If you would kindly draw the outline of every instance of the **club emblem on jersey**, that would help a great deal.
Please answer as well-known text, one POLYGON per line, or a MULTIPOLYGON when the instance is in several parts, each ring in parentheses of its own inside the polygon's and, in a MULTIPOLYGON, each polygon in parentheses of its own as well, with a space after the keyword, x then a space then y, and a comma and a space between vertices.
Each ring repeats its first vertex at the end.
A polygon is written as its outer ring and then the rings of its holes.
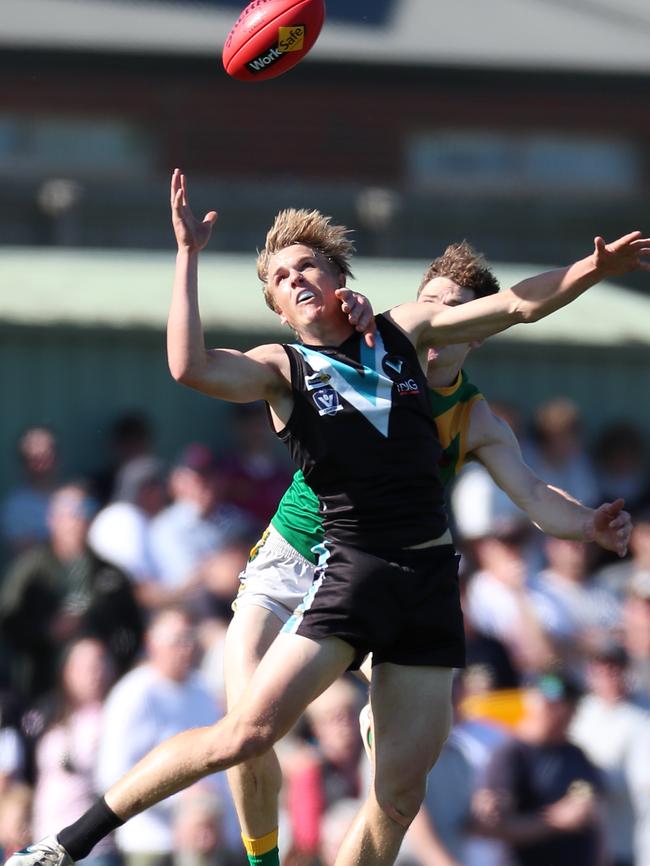
POLYGON ((387 355, 383 358, 382 365, 384 371, 391 379, 394 383, 399 395, 415 395, 421 393, 416 380, 408 375, 408 369, 403 359, 394 355, 387 355))
POLYGON ((390 376, 391 374, 389 370, 398 375, 401 374, 404 362, 403 359, 393 355, 386 355, 383 359, 382 365, 386 373, 390 376))
POLYGON ((319 416, 328 415, 334 415, 343 409, 336 392, 332 387, 327 385, 321 387, 312 394, 312 398, 319 412, 319 416))

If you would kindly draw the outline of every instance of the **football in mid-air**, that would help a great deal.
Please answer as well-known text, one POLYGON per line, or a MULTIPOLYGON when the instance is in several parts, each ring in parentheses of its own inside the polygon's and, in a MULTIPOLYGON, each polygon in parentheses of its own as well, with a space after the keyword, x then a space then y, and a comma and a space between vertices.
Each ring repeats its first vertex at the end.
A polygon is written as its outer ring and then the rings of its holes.
POLYGON ((230 76, 243 81, 262 81, 281 75, 296 65, 311 49, 319 35, 325 16, 325 0, 253 0, 242 11, 225 41, 222 57, 225 70, 230 76))

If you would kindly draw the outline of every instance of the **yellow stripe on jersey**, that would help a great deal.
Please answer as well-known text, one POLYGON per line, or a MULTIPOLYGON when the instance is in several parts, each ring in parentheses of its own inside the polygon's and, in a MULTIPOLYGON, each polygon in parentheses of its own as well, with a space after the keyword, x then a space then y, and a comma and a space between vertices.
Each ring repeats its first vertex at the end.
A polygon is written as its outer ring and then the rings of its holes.
POLYGON ((484 398, 478 389, 469 382, 465 373, 460 371, 456 380, 450 387, 431 389, 431 402, 435 421, 442 449, 442 454, 439 463, 440 474, 443 485, 449 483, 465 464, 467 453, 467 437, 472 409, 477 401, 484 398))

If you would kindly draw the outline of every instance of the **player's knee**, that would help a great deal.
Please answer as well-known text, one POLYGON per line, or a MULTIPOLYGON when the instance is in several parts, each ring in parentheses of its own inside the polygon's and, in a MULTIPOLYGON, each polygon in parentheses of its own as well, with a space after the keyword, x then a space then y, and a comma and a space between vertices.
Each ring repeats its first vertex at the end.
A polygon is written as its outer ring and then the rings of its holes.
POLYGON ((408 777, 396 778, 382 782, 376 779, 375 786, 375 796, 379 806, 389 819, 404 828, 408 828, 420 809, 426 789, 426 774, 420 773, 414 773, 408 777))
POLYGON ((256 759, 260 757, 271 748, 275 741, 274 732, 269 724, 249 719, 234 711, 226 716, 214 729, 215 733, 215 760, 222 760, 224 753, 224 742, 227 743, 227 755, 229 764, 235 764, 256 759))

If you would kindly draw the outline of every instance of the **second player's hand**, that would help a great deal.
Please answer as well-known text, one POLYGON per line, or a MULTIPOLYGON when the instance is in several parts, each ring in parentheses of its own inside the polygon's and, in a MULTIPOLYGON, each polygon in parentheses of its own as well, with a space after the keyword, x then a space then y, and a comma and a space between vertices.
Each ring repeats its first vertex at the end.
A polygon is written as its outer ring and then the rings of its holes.
POLYGON ((340 301, 343 312, 347 314, 349 322, 354 326, 357 331, 364 334, 364 339, 368 347, 373 348, 375 344, 374 338, 376 331, 374 312, 368 299, 363 295, 344 287, 336 290, 336 294, 340 301))
POLYGON ((629 513, 624 510, 624 500, 620 498, 610 503, 604 503, 595 510, 592 518, 587 528, 587 540, 595 542, 604 549, 614 551, 621 557, 625 556, 627 549, 632 529, 632 521, 629 513))
POLYGON ((209 240, 213 225, 217 218, 217 213, 213 211, 207 212, 202 221, 198 220, 193 214, 189 205, 185 175, 179 169, 175 169, 172 175, 171 186, 171 199, 172 223, 179 250, 191 252, 198 252, 204 248, 209 240))
POLYGON ((595 237, 594 262, 599 271, 606 276, 614 276, 626 274, 638 269, 650 270, 650 263, 647 259, 650 255, 650 239, 641 237, 641 231, 635 231, 607 244, 602 237, 595 237))

